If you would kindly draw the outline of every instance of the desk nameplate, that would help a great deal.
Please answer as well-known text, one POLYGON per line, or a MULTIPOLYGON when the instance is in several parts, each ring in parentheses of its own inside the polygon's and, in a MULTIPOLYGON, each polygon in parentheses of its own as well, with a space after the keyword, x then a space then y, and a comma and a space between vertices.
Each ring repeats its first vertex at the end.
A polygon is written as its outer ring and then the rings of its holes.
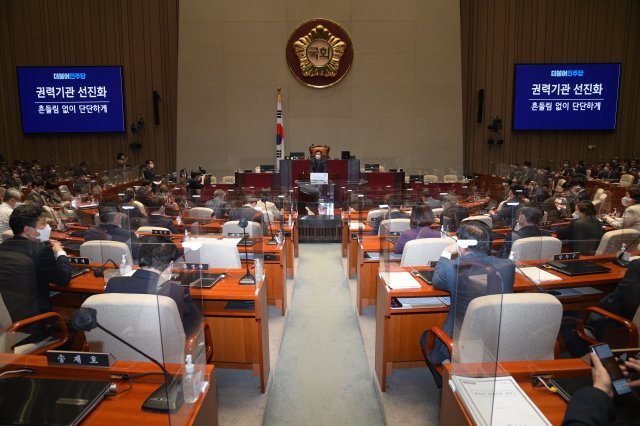
POLYGON ((60 365, 108 368, 114 365, 115 359, 110 353, 87 352, 51 350, 46 353, 48 365, 60 365))

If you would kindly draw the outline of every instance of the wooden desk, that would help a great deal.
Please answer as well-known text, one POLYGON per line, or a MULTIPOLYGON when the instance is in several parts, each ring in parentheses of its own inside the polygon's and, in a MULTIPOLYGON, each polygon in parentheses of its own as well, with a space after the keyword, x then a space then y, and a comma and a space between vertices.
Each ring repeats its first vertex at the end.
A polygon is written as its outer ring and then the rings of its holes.
MULTIPOLYGON (((393 368, 424 366, 424 359, 418 342, 423 331, 434 326, 443 326, 450 307, 409 308, 391 309, 391 297, 429 297, 448 296, 448 293, 434 288, 420 279, 415 279, 421 285, 421 289, 392 290, 387 287, 380 275, 376 273, 377 285, 376 308, 376 341, 375 366, 377 378, 382 390, 386 391, 386 377, 392 374, 393 368)), ((589 258, 611 269, 610 273, 569 277, 556 273, 564 279, 560 281, 544 282, 544 288, 550 290, 560 288, 595 287, 603 293, 559 298, 565 310, 581 310, 588 306, 593 306, 601 298, 612 290, 622 278, 626 270, 613 264, 611 256, 594 256, 589 258)), ((537 287, 520 274, 516 272, 514 292, 539 292, 537 287)), ((520 263, 530 266, 540 265, 540 262, 531 261, 520 263)), ((393 270, 409 271, 413 268, 398 268, 393 270)))
MULTIPOLYGON (((559 360, 541 361, 506 362, 499 364, 500 368, 512 376, 550 422, 555 425, 561 425, 568 404, 559 395, 552 393, 543 387, 532 387, 531 378, 534 374, 551 374, 555 377, 569 377, 586 375, 590 374, 590 367, 579 359, 557 359, 559 360)), ((463 404, 457 393, 453 392, 448 383, 451 373, 451 366, 449 363, 444 370, 439 425, 446 426, 475 425, 463 404)), ((458 365, 456 371, 465 367, 458 365)), ((518 418, 513 421, 517 423, 518 418)))
POLYGON ((357 276, 357 306, 359 314, 362 315, 362 309, 370 305, 376 303, 376 277, 378 276, 380 261, 376 259, 369 259, 364 257, 366 252, 376 252, 381 253, 384 251, 393 251, 393 244, 382 237, 368 235, 357 239, 356 278, 357 276))
MULTIPOLYGON (((265 391, 270 370, 267 297, 267 287, 261 283, 256 291, 254 285, 241 285, 237 282, 246 272, 242 269, 220 270, 212 269, 206 272, 225 272, 228 276, 209 289, 191 288, 191 295, 195 303, 202 311, 205 322, 209 325, 213 341, 214 353, 212 362, 218 367, 227 368, 252 369, 260 378, 261 393, 265 391), (225 309, 227 302, 235 300, 248 300, 254 302, 254 310, 231 310, 225 309)), ((51 285, 51 289, 62 293, 52 298, 53 308, 67 318, 82 304, 87 295, 103 293, 105 284, 104 279, 95 277, 92 271, 73 279, 67 287, 60 287, 51 285)))
MULTIPOLYGON (((174 424, 181 425, 217 425, 217 399, 213 365, 207 365, 204 377, 209 383, 208 390, 193 404, 184 404, 177 413, 171 415, 141 411, 142 403, 165 381, 163 375, 151 375, 134 379, 131 390, 107 397, 94 408, 81 424, 86 425, 100 425, 111 426, 115 424, 160 425, 174 424)), ((52 379, 110 381, 114 381, 112 375, 134 374, 159 371, 158 367, 150 362, 140 362, 118 361, 110 368, 94 368, 48 365, 45 356, 18 356, 7 354, 0 354, 0 363, 5 371, 20 368, 32 368, 37 371, 29 377, 52 379)), ((171 374, 184 374, 184 366, 168 365, 166 367, 171 374)))

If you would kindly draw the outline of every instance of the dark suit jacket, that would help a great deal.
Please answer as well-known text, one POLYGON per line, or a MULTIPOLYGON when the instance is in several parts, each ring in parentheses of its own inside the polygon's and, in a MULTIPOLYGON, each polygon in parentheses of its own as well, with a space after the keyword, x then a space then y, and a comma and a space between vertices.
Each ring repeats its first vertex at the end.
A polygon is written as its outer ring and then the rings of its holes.
MULTIPOLYGON (((515 273, 515 265, 512 261, 487 255, 483 253, 472 252, 464 256, 459 256, 456 260, 451 260, 444 257, 440 257, 433 276, 433 288, 449 292, 451 301, 449 313, 442 328, 449 336, 454 337, 454 328, 458 329, 462 324, 466 310, 470 302, 477 297, 493 294, 512 293, 515 273), (487 286, 476 285, 464 274, 475 275, 474 272, 487 275, 487 286)), ((432 363, 438 364, 450 357, 445 345, 437 340, 434 348, 427 356, 432 363)))
POLYGON ((469 217, 469 210, 466 208, 458 205, 454 205, 447 208, 441 213, 440 219, 440 223, 444 226, 452 226, 457 229, 463 219, 469 217))
POLYGON ((513 230, 508 233, 505 239, 504 243, 500 252, 501 257, 505 258, 509 255, 512 246, 514 242, 521 238, 536 237, 547 236, 551 236, 551 233, 549 231, 543 230, 534 225, 529 226, 521 227, 518 231, 513 230))
POLYGON ((600 300, 599 307, 628 319, 632 320, 640 304, 640 259, 636 259, 630 263, 628 268, 622 280, 609 295, 600 300))
POLYGON ((83 235, 86 241, 97 240, 111 240, 125 243, 130 246, 134 259, 137 259, 137 254, 139 247, 137 236, 134 232, 127 229, 124 229, 116 225, 110 224, 101 224, 101 225, 88 229, 83 235))
POLYGON ((57 285, 64 286, 68 285, 71 277, 71 268, 67 256, 60 256, 56 259, 51 247, 40 242, 35 242, 22 237, 15 236, 0 244, 0 251, 9 251, 23 254, 31 258, 36 268, 37 282, 37 302, 40 313, 51 311, 51 304, 49 298, 49 283, 53 283, 57 285))
POLYGON ((506 200, 501 209, 496 214, 492 216, 493 222, 503 224, 508 227, 512 227, 515 225, 517 218, 516 212, 521 206, 520 201, 517 197, 513 197, 512 199, 506 200), (518 203, 513 205, 509 205, 509 203, 518 203))
POLYGON ((32 259, 24 254, 10 251, 0 251, 0 294, 5 305, 8 311, 12 322, 14 322, 37 315, 41 313, 38 305, 36 272, 32 259))
POLYGON ((158 288, 158 284, 160 277, 158 273, 143 269, 139 269, 130 277, 114 277, 109 280, 105 289, 105 293, 153 294, 156 294, 170 297, 175 301, 183 323, 185 334, 189 335, 195 331, 199 325, 201 320, 201 316, 194 304, 191 298, 188 288, 184 288, 175 282, 169 281, 166 282, 158 288))
POLYGON ((163 227, 168 229, 173 234, 178 234, 179 232, 173 224, 171 219, 166 217, 162 215, 150 214, 147 218, 143 218, 140 222, 140 226, 146 226, 163 227))
POLYGON ((593 255, 595 252, 604 233, 601 222, 593 216, 586 216, 574 220, 568 225, 557 230, 558 238, 564 241, 570 242, 572 246, 572 250, 587 255, 593 255))
POLYGON ((562 424, 564 426, 584 426, 589 425, 598 426, 611 424, 615 418, 615 414, 613 401, 601 390, 591 386, 580 389, 572 395, 571 401, 568 404, 567 409, 562 424))
POLYGON ((248 221, 252 221, 261 222, 262 213, 253 208, 248 206, 244 206, 240 208, 234 208, 229 211, 228 221, 236 221, 242 218, 246 219, 248 221))
POLYGON ((323 159, 318 160, 312 157, 311 162, 311 166, 310 171, 313 173, 326 173, 327 171, 327 165, 325 160, 323 159))
POLYGON ((154 181, 156 180, 156 174, 154 169, 149 168, 145 167, 143 170, 143 176, 145 180, 154 181))

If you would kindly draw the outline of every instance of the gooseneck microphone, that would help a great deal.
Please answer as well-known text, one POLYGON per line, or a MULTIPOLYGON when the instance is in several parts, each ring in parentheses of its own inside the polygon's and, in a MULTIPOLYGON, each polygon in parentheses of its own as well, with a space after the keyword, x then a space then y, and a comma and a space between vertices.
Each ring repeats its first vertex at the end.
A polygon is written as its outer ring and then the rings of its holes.
POLYGON ((143 410, 166 413, 174 413, 181 407, 184 402, 180 380, 173 380, 173 377, 160 362, 124 340, 99 324, 97 320, 97 310, 93 308, 81 307, 75 312, 73 320, 73 325, 76 330, 85 331, 90 331, 97 328, 156 364, 163 371, 165 378, 165 383, 152 393, 147 399, 142 406, 143 410))
POLYGON ((637 236, 631 243, 626 246, 625 250, 616 257, 613 262, 616 265, 622 267, 628 267, 629 263, 629 261, 623 259, 624 256, 637 241, 640 240, 640 236, 637 236))
POLYGON ((251 285, 252 284, 256 285, 256 280, 254 276, 250 272, 248 261, 249 261, 248 257, 247 240, 246 227, 248 226, 248 222, 246 218, 241 218, 238 222, 238 226, 243 229, 243 239, 245 242, 244 247, 246 272, 244 276, 239 280, 239 284, 243 284, 243 285, 247 284, 251 285))
POLYGON ((262 198, 261 196, 261 201, 264 205, 265 206, 264 210, 264 214, 266 217, 269 230, 269 232, 271 236, 270 240, 265 243, 268 245, 277 245, 278 243, 275 238, 275 236, 273 232, 271 221, 269 215, 269 211, 267 205, 267 197, 263 196, 262 198))

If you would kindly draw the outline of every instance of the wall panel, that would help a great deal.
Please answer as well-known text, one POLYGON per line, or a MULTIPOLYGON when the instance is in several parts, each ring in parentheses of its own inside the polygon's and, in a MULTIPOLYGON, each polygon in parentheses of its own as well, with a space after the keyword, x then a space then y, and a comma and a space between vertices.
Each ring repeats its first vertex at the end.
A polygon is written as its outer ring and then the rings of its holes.
POLYGON ((105 170, 114 166, 117 152, 125 152, 135 164, 150 158, 155 159, 160 171, 175 170, 178 0, 3 0, 0 4, 0 153, 10 160, 38 158, 42 162, 54 161, 62 165, 87 160, 95 170, 105 170), (123 65, 126 124, 128 128, 140 117, 146 122, 144 133, 138 137, 129 131, 123 134, 91 134, 25 135, 21 129, 16 71, 16 66, 51 66, 56 65, 123 65), (152 90, 156 90, 161 94, 159 126, 154 124, 152 90), (137 142, 143 144, 140 150, 131 150, 129 144, 137 142))
POLYGON ((640 2, 632 0, 461 0, 463 112, 465 149, 465 169, 469 172, 491 172, 491 163, 510 163, 531 160, 534 164, 557 166, 563 159, 597 161, 618 155, 623 157, 640 156, 640 80, 637 76, 640 72, 640 2), (514 63, 543 63, 545 62, 621 62, 622 66, 617 129, 612 132, 562 132, 558 131, 536 132, 511 132, 512 122, 514 63), (485 89, 484 123, 476 123, 478 89, 485 89), (492 133, 487 128, 494 113, 503 119, 503 131, 499 134, 492 133), (505 140, 503 145, 488 145, 488 138, 505 140))

